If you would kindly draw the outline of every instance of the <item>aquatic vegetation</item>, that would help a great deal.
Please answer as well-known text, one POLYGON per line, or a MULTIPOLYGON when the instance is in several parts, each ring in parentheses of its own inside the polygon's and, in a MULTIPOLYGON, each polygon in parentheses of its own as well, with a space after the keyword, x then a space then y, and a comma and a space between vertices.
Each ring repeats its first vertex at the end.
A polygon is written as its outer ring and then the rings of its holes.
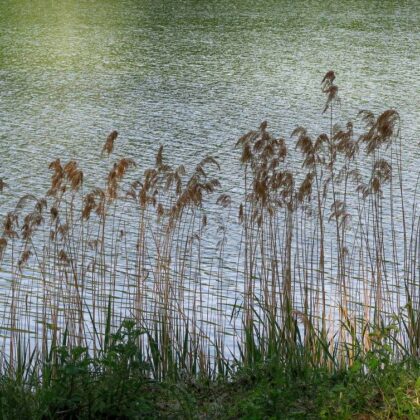
POLYGON ((95 188, 85 192, 83 171, 76 161, 62 162, 58 159, 50 164, 51 185, 44 198, 26 195, 5 218, 0 239, 0 259, 3 281, 2 360, 3 370, 14 371, 21 365, 38 372, 61 354, 60 343, 65 342, 66 357, 82 347, 93 361, 110 351, 112 339, 126 318, 132 320, 140 332, 133 339, 144 363, 144 378, 176 381, 183 377, 212 379, 234 375, 237 367, 251 367, 270 361, 298 370, 306 366, 333 372, 356 365, 381 348, 389 348, 394 361, 420 355, 420 315, 419 282, 420 218, 416 204, 416 191, 405 191, 401 158, 401 122, 397 110, 386 110, 378 116, 365 110, 342 128, 333 122, 338 91, 334 72, 328 71, 320 87, 326 98, 323 113, 329 111, 328 132, 313 136, 307 128, 299 126, 287 137, 270 134, 267 121, 238 139, 236 145, 242 167, 240 197, 223 192, 217 173, 226 170, 211 156, 190 167, 168 165, 162 145, 157 151, 155 165, 138 176, 136 162, 126 157, 110 164, 118 133, 114 130, 106 139, 98 165, 111 166, 104 182, 95 188), (233 229, 240 232, 234 278, 224 246, 233 229), (208 238, 219 238, 210 251, 208 238), (216 225, 215 213, 222 217, 216 225))

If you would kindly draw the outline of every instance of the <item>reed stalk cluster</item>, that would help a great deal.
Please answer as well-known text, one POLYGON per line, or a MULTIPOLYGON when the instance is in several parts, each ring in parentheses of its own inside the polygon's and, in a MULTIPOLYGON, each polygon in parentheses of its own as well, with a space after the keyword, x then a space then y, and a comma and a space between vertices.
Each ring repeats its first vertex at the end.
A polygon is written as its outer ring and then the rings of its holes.
MULTIPOLYGON (((85 192, 83 172, 76 161, 50 163, 51 185, 45 197, 23 196, 3 221, 0 239, 0 257, 2 305, 1 338, 2 369, 14 369, 21 364, 43 365, 63 343, 70 348, 85 348, 94 356, 104 354, 112 344, 112 338, 126 318, 133 320, 141 332, 135 338, 154 379, 206 376, 229 376, 237 365, 250 366, 268 359, 293 366, 308 365, 334 370, 351 365, 372 352, 388 345, 396 359, 420 355, 420 217, 416 202, 416 191, 405 189, 400 118, 396 110, 386 110, 377 116, 363 109, 354 120, 341 127, 333 121, 338 99, 334 72, 329 71, 322 82, 322 91, 326 96, 324 114, 328 115, 327 132, 314 136, 304 127, 297 127, 288 138, 269 133, 267 121, 235 142, 241 164, 241 199, 223 193, 218 177, 220 166, 211 156, 199 161, 194 168, 172 167, 166 162, 162 145, 157 152, 154 166, 137 175, 135 162, 127 157, 113 162, 102 185, 85 192), (234 279, 228 272, 236 262, 227 259, 226 250, 231 230, 240 230, 234 279), (223 222, 213 228, 208 214, 220 214, 223 222), (209 259, 207 243, 215 243, 209 259)), ((118 146, 118 132, 112 131, 103 147, 101 165, 109 165, 114 148, 118 146)), ((0 179, 0 191, 8 186, 0 179)))

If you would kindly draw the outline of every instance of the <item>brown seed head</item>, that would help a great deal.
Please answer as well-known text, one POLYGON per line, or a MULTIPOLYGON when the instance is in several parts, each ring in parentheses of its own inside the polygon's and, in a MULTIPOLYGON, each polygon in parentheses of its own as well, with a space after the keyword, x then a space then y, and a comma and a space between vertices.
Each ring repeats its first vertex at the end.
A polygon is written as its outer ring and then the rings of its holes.
POLYGON ((114 147, 114 143, 118 136, 118 132, 115 130, 109 134, 103 147, 101 155, 102 154, 107 153, 109 156, 112 152, 114 147))

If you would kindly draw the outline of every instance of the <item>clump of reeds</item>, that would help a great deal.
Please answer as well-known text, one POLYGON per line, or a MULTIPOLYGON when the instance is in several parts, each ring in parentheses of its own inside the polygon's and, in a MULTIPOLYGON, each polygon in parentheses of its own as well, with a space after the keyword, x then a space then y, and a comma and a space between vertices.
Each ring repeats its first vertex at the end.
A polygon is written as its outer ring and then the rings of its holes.
MULTIPOLYGON (((305 364, 334 370, 351 364, 383 344, 391 345, 396 354, 418 355, 420 338, 419 277, 420 222, 414 196, 410 213, 404 204, 407 197, 402 177, 400 117, 396 110, 388 110, 376 117, 371 111, 361 111, 356 120, 347 122, 343 128, 334 123, 334 109, 338 99, 335 72, 327 72, 320 87, 326 98, 322 114, 330 110, 326 132, 315 136, 299 125, 288 137, 271 134, 266 121, 239 138, 235 146, 240 149, 242 193, 240 203, 224 192, 213 198, 221 186, 216 173, 223 170, 215 159, 207 156, 191 168, 170 166, 165 158, 163 145, 157 151, 154 165, 137 175, 135 161, 125 157, 110 164, 105 180, 90 191, 85 191, 83 172, 76 161, 62 163, 59 158, 50 164, 51 184, 45 197, 24 196, 4 220, 0 237, 0 262, 10 278, 1 328, 6 331, 3 346, 11 366, 17 359, 18 345, 24 338, 33 351, 50 358, 48 350, 64 340, 69 347, 85 346, 98 356, 110 348, 110 337, 126 317, 134 319, 144 333, 135 337, 155 377, 177 379, 183 375, 229 375, 235 363, 251 365, 270 359, 299 368, 305 364), (234 264, 224 252, 232 246, 238 256, 234 281, 225 266, 234 264), (224 220, 214 230, 215 212, 224 220), (240 229, 240 243, 230 243, 240 229), (238 220, 230 216, 237 204, 238 220)), ((112 131, 101 151, 111 159, 118 133, 112 131)))

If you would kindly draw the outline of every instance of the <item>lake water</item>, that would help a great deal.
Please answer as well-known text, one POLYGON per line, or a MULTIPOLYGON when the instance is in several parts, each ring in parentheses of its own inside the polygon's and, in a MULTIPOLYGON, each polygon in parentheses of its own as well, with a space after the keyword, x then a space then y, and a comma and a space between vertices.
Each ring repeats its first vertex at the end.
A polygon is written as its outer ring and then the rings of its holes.
POLYGON ((337 111, 337 121, 344 123, 360 109, 368 108, 376 113, 394 107, 401 113, 407 174, 417 172, 420 164, 419 132, 420 110, 418 96, 420 89, 420 7, 417 1, 346 1, 342 2, 248 1, 71 1, 44 1, 2 0, 0 9, 0 174, 10 185, 1 198, 2 210, 26 192, 44 193, 49 179, 47 164, 55 158, 76 159, 85 172, 87 180, 97 179, 99 153, 106 136, 113 128, 120 132, 118 155, 133 157, 141 165, 151 163, 159 145, 164 144, 168 156, 179 162, 194 163, 196 159, 210 153, 220 160, 224 187, 229 190, 236 182, 230 167, 238 155, 233 149, 234 141, 245 132, 258 126, 261 120, 268 119, 272 132, 288 137, 296 125, 304 125, 316 134, 328 129, 328 117, 321 115, 324 99, 320 91, 320 81, 327 70, 335 69, 342 107, 337 111))
MULTIPOLYGON (((327 70, 335 69, 341 102, 335 111, 335 120, 344 124, 362 109, 369 109, 378 114, 388 108, 396 108, 401 116, 404 173, 406 189, 413 192, 420 167, 419 105, 420 79, 420 9, 418 1, 309 1, 152 1, 132 0, 108 1, 2 0, 0 4, 0 176, 9 184, 0 197, 0 216, 13 208, 19 198, 26 193, 44 196, 50 181, 49 163, 58 157, 65 161, 75 158, 84 172, 87 187, 97 185, 110 168, 111 160, 100 158, 100 151, 108 133, 115 128, 119 133, 114 157, 132 157, 142 168, 154 163, 154 154, 162 143, 170 163, 193 165, 209 153, 221 164, 222 191, 234 193, 238 187, 238 151, 233 149, 236 139, 266 119, 272 132, 287 138, 297 125, 305 126, 314 134, 329 130, 329 117, 322 114, 324 98, 320 90, 321 79, 327 70)), ((226 252, 236 255, 235 247, 226 252)))

